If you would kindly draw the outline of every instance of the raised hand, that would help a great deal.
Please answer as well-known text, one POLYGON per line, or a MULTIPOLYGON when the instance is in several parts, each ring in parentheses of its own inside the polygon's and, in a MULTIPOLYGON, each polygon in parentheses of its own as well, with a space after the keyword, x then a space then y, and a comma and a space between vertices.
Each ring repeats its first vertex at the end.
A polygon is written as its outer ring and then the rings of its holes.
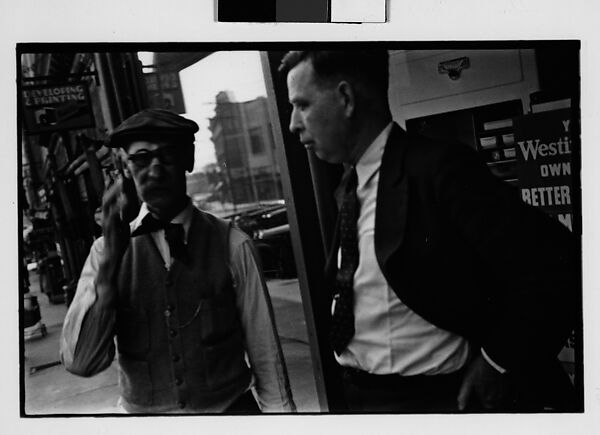
POLYGON ((130 234, 129 225, 126 219, 123 218, 125 211, 128 207, 131 200, 124 192, 122 178, 108 188, 105 193, 103 198, 102 213, 102 223, 104 239, 104 254, 99 266, 96 284, 97 295, 100 306, 105 306, 112 305, 116 298, 117 290, 116 279, 120 264, 129 244, 130 234))
POLYGON ((104 240, 105 259, 109 261, 120 262, 129 242, 129 224, 123 216, 125 211, 129 206, 130 200, 124 192, 123 185, 123 179, 119 179, 107 189, 103 197, 102 212, 102 224, 105 241, 104 240))

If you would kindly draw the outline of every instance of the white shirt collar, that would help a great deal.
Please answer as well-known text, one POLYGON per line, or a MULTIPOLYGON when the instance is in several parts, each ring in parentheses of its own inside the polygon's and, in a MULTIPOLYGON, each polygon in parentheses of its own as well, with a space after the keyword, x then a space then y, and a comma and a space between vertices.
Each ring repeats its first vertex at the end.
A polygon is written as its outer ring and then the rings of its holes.
POLYGON ((390 122, 379 134, 369 146, 360 158, 356 165, 356 169, 358 178, 358 187, 362 187, 367 183, 380 167, 383 154, 386 144, 392 128, 393 122, 390 122))
MULTIPOLYGON (((171 220, 171 223, 182 224, 184 229, 185 235, 185 239, 187 240, 188 233, 190 228, 193 214, 193 205, 189 199, 186 207, 176 216, 171 220)), ((147 205, 144 201, 140 208, 138 215, 130 224, 130 231, 132 232, 140 226, 145 216, 151 212, 148 209, 147 205)))

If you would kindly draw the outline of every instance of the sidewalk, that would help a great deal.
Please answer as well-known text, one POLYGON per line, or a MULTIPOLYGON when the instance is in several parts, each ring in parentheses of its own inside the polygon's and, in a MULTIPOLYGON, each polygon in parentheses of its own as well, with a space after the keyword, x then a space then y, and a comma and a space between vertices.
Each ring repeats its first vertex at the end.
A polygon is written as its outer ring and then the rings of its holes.
MULTIPOLYGON (((39 293, 38 272, 30 272, 31 294, 37 296, 43 322, 47 329, 46 337, 33 339, 24 343, 24 359, 23 372, 25 388, 25 414, 30 415, 61 414, 100 414, 120 412, 116 404, 118 396, 118 370, 116 361, 105 371, 91 378, 80 378, 69 373, 59 364, 32 373, 30 369, 59 361, 58 349, 60 333, 67 308, 63 305, 51 305, 46 295, 39 293)), ((304 317, 297 280, 269 280, 268 286, 272 301, 277 325, 288 370, 293 394, 299 412, 318 412, 319 410, 304 317)))
POLYGON ((279 335, 287 365, 292 391, 298 412, 319 412, 314 373, 308 340, 306 325, 297 279, 290 280, 272 280, 267 282, 273 306, 279 335))

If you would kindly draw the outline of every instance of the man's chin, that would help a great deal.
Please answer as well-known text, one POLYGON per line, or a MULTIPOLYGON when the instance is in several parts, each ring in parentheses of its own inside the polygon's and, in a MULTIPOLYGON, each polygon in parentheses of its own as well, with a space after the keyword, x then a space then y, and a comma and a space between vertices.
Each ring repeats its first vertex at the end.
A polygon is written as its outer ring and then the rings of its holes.
POLYGON ((178 214, 185 205, 185 199, 177 200, 174 196, 168 197, 167 197, 145 200, 147 207, 150 212, 158 217, 164 217, 171 218, 178 214))
POLYGON ((340 159, 335 156, 324 154, 323 153, 319 151, 315 151, 315 154, 319 159, 331 164, 338 164, 343 162, 340 159))
POLYGON ((316 149, 312 148, 313 153, 321 160, 323 160, 327 162, 329 161, 329 156, 328 156, 321 151, 316 149))
POLYGON ((170 211, 174 206, 173 202, 166 199, 159 198, 157 199, 145 199, 144 201, 147 205, 148 208, 152 213, 161 215, 166 213, 170 211))

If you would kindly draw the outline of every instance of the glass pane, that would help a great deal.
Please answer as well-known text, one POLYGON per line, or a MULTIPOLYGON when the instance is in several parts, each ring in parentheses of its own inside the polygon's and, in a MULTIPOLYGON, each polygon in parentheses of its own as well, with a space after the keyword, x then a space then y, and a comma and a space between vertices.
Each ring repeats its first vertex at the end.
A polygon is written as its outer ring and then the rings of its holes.
MULTIPOLYGON (((279 334, 287 364, 293 393, 299 412, 319 411, 306 329, 281 182, 281 169, 275 148, 273 125, 269 110, 259 51, 221 51, 209 54, 179 71, 184 115, 198 123, 201 128, 196 135, 195 165, 193 173, 188 175, 188 192, 197 207, 233 221, 253 239, 261 260, 273 306, 279 334)), ((153 53, 150 64, 160 63, 162 70, 171 70, 168 64, 161 63, 167 53, 153 53)), ((171 62, 187 64, 185 58, 194 59, 194 54, 182 54, 171 62)), ((148 57, 141 56, 146 66, 148 57)))
MULTIPOLYGON (((59 53, 28 53, 22 56, 24 88, 59 85, 73 80, 53 77, 69 71, 81 73, 95 125, 60 132, 47 122, 43 123, 44 136, 25 134, 23 142, 23 175, 29 203, 24 212, 27 231, 31 232, 37 215, 44 216, 48 235, 43 241, 44 252, 29 236, 25 245, 33 250, 26 257, 29 296, 26 302, 37 322, 39 339, 26 340, 24 347, 25 411, 31 414, 110 413, 121 412, 116 402, 119 394, 117 361, 100 374, 89 378, 74 377, 57 364, 57 345, 66 311, 65 305, 52 300, 53 294, 63 293, 63 285, 74 287, 92 242, 101 235, 101 211, 99 206, 103 188, 121 176, 123 169, 116 152, 102 145, 108 134, 123 119, 147 106, 168 109, 196 122, 200 128, 195 137, 194 168, 187 176, 187 192, 196 207, 232 221, 253 240, 266 279, 297 408, 302 412, 319 412, 307 333, 281 182, 281 166, 277 159, 273 129, 259 53, 247 51, 223 51, 219 52, 59 53), (53 275, 41 267, 35 256, 48 257, 48 250, 54 251, 53 275), (76 221, 79 229, 76 235, 63 224, 76 221), (63 269, 73 275, 70 281, 59 272, 63 269), (92 167, 90 153, 96 156, 98 167, 92 167), (90 141, 84 143, 76 136, 82 134, 90 141), (60 171, 62 184, 52 177, 60 171), (49 160, 55 169, 43 168, 49 160), (130 77, 138 77, 138 83, 133 83, 130 77), (86 65, 78 70, 74 65, 86 65)), ((60 114, 60 108, 50 107, 49 111, 60 114)), ((60 117, 51 120, 60 124, 60 117)))

